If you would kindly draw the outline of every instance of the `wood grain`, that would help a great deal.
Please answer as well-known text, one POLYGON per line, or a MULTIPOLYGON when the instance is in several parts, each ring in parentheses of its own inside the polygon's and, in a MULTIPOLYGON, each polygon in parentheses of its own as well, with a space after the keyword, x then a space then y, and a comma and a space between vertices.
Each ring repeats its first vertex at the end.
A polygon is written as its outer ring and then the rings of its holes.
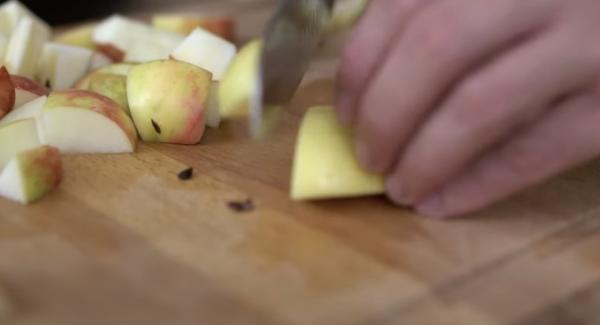
MULTIPOLYGON (((273 136, 262 143, 248 140, 243 121, 227 121, 220 130, 210 130, 200 146, 143 144, 135 155, 65 156, 66 176, 61 188, 39 203, 27 208, 0 199, 0 311, 5 297, 12 309, 10 324, 390 324, 597 324, 600 289, 600 163, 595 163, 572 172, 471 217, 450 222, 428 221, 379 197, 306 203, 291 202, 288 194, 293 150, 298 124, 304 111, 311 105, 332 102, 334 87, 332 78, 337 62, 333 51, 319 58, 299 93, 287 109, 283 123, 273 136), (252 200, 256 209, 241 214, 229 208, 229 201, 252 200), (196 175, 188 182, 179 181, 177 173, 192 166, 196 175)), ((240 20, 241 40, 257 36, 272 7, 268 5, 228 7, 223 3, 209 8, 237 14, 240 20)))

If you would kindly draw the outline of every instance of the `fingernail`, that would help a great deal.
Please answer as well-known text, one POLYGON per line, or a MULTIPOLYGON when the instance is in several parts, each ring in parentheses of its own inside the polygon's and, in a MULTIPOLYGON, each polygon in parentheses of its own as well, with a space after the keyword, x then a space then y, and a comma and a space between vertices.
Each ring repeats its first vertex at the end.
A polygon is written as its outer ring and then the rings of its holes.
POLYGON ((396 180, 388 181, 386 185, 388 196, 394 203, 405 206, 409 206, 410 204, 406 191, 401 182, 396 180))
POLYGON ((446 217, 443 204, 443 199, 441 194, 435 194, 429 197, 416 207, 417 212, 422 215, 429 218, 438 219, 442 219, 446 217))

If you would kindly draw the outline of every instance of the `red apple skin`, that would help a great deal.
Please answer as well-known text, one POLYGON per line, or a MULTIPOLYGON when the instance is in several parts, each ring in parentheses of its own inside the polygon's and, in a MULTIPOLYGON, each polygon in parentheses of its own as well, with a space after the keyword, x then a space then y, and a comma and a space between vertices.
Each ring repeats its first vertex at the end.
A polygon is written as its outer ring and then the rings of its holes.
POLYGON ((97 50, 105 55, 114 62, 121 62, 124 60, 125 56, 125 52, 111 44, 97 44, 97 50))
POLYGON ((218 17, 205 17, 201 23, 201 27, 223 38, 232 42, 235 40, 235 21, 230 17, 218 17))
POLYGON ((49 90, 45 87, 34 81, 28 78, 21 76, 15 75, 11 75, 11 80, 13 84, 16 89, 21 89, 32 93, 39 96, 46 96, 49 94, 49 90))
POLYGON ((44 146, 39 148, 31 150, 31 152, 36 154, 31 154, 32 160, 27 162, 29 164, 35 166, 39 166, 39 168, 33 168, 29 170, 36 170, 44 173, 40 175, 41 179, 41 183, 37 185, 45 185, 47 189, 37 189, 46 192, 59 186, 61 182, 63 173, 63 169, 61 155, 58 149, 50 146, 44 146))
POLYGON ((6 68, 3 65, 0 69, 0 118, 4 117, 5 115, 13 109, 15 104, 16 94, 15 87, 11 79, 11 77, 6 68))
POLYGON ((70 106, 80 108, 87 108, 95 112, 102 114, 116 123, 123 129, 135 148, 138 139, 137 132, 133 123, 127 114, 123 110, 118 103, 109 98, 91 91, 76 89, 68 89, 70 90, 52 92, 46 103, 47 106, 55 107, 62 106, 66 107, 70 106))

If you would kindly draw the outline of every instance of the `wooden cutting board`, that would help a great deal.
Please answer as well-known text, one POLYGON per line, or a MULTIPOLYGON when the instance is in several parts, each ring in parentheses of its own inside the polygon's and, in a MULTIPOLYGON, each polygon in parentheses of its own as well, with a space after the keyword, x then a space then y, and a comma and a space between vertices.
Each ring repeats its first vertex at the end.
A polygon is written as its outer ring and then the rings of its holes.
MULTIPOLYGON (((268 140, 259 144, 246 138, 243 122, 226 122, 220 130, 210 130, 201 146, 143 144, 135 155, 99 156, 71 156, 65 158, 66 177, 61 188, 39 203, 27 208, 0 199, 0 316, 0 324, 129 324, 545 324, 596 324, 600 322, 600 164, 592 164, 470 218, 449 222, 429 221, 387 203, 382 197, 309 203, 293 203, 288 196, 294 142, 299 120, 307 106, 331 102, 333 89, 332 76, 336 62, 332 57, 320 59, 286 114, 282 127, 268 140), (256 209, 245 213, 233 211, 227 204, 252 199, 256 209), (177 173, 190 166, 195 168, 196 175, 189 183, 178 180, 177 173)), ((271 6, 244 6, 232 7, 216 7, 239 15, 243 40, 257 34, 269 13, 271 6)))

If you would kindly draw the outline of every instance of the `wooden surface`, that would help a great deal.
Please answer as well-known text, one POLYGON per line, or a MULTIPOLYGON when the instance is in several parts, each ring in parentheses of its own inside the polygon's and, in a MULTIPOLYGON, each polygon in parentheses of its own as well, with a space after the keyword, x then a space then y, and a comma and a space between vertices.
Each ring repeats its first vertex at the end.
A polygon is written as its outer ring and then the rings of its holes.
MULTIPOLYGON (((290 108, 279 131, 264 144, 247 140, 242 123, 227 123, 219 130, 209 132, 202 145, 189 147, 152 144, 142 145, 136 155, 110 156, 74 156, 65 158, 66 177, 60 189, 35 206, 23 207, 0 199, 0 316, 0 324, 127 324, 583 324, 600 324, 600 166, 596 164, 574 172, 470 218, 449 222, 428 221, 387 203, 382 197, 312 203, 292 203, 288 198, 290 172, 296 130, 303 111, 312 104, 331 102, 332 82, 315 80, 334 71, 335 61, 322 59, 290 108), (228 201, 252 198, 256 209, 245 214, 230 210, 228 201), (196 175, 190 182, 179 181, 176 173, 189 166, 195 167, 196 175)), ((257 35, 270 7, 224 8, 240 14, 242 38, 257 35)))

